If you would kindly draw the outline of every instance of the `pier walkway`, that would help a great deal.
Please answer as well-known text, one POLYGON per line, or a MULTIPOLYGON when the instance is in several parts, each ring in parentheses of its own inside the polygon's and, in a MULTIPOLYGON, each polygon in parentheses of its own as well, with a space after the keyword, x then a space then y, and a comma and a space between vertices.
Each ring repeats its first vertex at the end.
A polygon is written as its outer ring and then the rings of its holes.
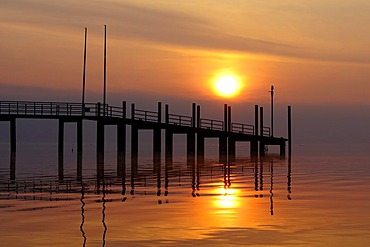
MULTIPOLYGON (((263 122, 263 108, 255 105, 255 118, 253 124, 239 123, 232 122, 231 106, 224 105, 224 120, 202 118, 200 105, 192 104, 192 112, 190 116, 175 114, 170 112, 169 105, 165 105, 163 114, 162 103, 158 101, 157 111, 150 111, 136 108, 135 104, 131 104, 130 118, 127 114, 126 102, 124 100, 121 106, 104 105, 99 103, 45 102, 15 101, 0 101, 0 121, 10 121, 10 135, 11 157, 15 164, 16 141, 16 119, 55 119, 59 121, 58 137, 59 169, 62 173, 63 167, 64 133, 64 123, 73 122, 77 123, 77 172, 79 177, 82 171, 83 127, 83 120, 96 121, 96 133, 97 163, 104 163, 104 125, 117 125, 117 170, 118 174, 122 173, 126 158, 126 126, 131 125, 131 164, 133 168, 137 168, 138 158, 138 130, 143 129, 153 130, 153 160, 155 164, 161 161, 161 154, 162 130, 165 130, 165 156, 166 162, 172 162, 173 144, 173 134, 187 134, 187 152, 188 162, 195 162, 196 157, 198 163, 204 162, 205 138, 219 138, 219 151, 220 163, 231 162, 235 159, 236 142, 250 142, 250 156, 265 155, 265 147, 269 145, 278 145, 280 149, 280 155, 285 156, 286 142, 291 140, 286 138, 272 136, 270 128, 265 126, 263 122)), ((290 107, 288 107, 288 121, 290 121, 290 107)), ((290 122, 288 122, 288 131, 290 134, 290 122)), ((11 173, 16 168, 11 166, 11 173)))

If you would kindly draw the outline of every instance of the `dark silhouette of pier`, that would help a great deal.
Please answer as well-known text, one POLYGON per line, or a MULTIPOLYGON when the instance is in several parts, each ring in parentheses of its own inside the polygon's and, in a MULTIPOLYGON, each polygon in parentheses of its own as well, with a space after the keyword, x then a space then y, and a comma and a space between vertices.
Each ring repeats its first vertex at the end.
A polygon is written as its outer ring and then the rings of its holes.
POLYGON ((162 103, 158 101, 157 111, 149 111, 136 108, 135 104, 131 104, 131 117, 127 117, 127 108, 125 100, 120 107, 98 103, 43 102, 42 102, 16 101, 0 101, 0 121, 10 121, 10 178, 15 180, 16 138, 16 119, 55 119, 59 121, 58 136, 58 167, 60 179, 63 179, 64 131, 64 123, 76 123, 77 127, 77 178, 82 179, 83 126, 83 120, 96 121, 97 174, 104 176, 104 149, 105 125, 117 125, 117 176, 124 176, 126 164, 126 126, 131 125, 131 159, 132 173, 137 172, 138 168, 139 130, 148 129, 153 131, 153 164, 161 163, 161 156, 162 130, 165 130, 165 163, 171 163, 173 154, 173 135, 178 134, 185 134, 187 138, 187 163, 204 163, 205 138, 219 138, 219 163, 235 162, 236 142, 250 142, 250 156, 265 156, 265 146, 275 145, 280 147, 280 156, 285 157, 286 142, 288 141, 288 153, 291 154, 291 109, 288 105, 288 139, 273 136, 271 128, 264 126, 263 107, 255 106, 255 115, 254 124, 236 123, 232 121, 232 107, 224 104, 224 120, 201 118, 201 105, 192 104, 192 116, 180 115, 171 113, 169 105, 164 105, 164 114, 162 114, 162 103))

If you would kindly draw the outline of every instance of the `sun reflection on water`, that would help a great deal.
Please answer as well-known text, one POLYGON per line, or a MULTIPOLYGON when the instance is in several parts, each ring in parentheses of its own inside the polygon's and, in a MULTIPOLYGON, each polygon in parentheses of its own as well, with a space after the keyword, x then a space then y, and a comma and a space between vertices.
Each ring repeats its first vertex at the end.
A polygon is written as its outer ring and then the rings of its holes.
POLYGON ((241 203, 239 197, 238 198, 239 192, 239 190, 233 188, 229 188, 221 187, 216 189, 215 188, 215 193, 217 196, 215 197, 214 206, 219 209, 220 209, 220 212, 226 213, 230 213, 230 210, 233 209, 239 208, 241 203))

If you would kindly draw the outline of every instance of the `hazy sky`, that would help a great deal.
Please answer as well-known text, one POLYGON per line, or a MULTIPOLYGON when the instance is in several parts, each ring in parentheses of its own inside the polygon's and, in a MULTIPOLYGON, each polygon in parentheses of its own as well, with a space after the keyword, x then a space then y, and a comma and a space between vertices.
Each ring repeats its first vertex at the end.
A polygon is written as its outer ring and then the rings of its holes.
MULTIPOLYGON (((103 73, 103 46, 104 24, 108 27, 108 47, 107 64, 108 102, 112 104, 110 95, 129 94, 134 91, 136 95, 151 95, 154 100, 168 96, 188 102, 200 100, 212 100, 216 98, 211 89, 210 80, 220 71, 231 70, 242 78, 245 85, 239 97, 227 101, 238 103, 269 103, 269 85, 275 84, 277 104, 289 104, 321 107, 330 104, 333 110, 336 106, 361 107, 365 108, 369 105, 370 91, 370 32, 368 28, 370 21, 370 0, 343 1, 339 0, 217 0, 178 1, 168 0, 66 0, 60 1, 38 0, 0 0, 0 55, 0 96, 4 99, 32 99, 36 97, 51 100, 57 95, 58 100, 71 95, 78 99, 81 92, 84 27, 88 27, 87 82, 87 100, 96 101, 102 91, 103 73)), ((370 123, 361 110, 358 116, 364 116, 364 123, 370 123)))

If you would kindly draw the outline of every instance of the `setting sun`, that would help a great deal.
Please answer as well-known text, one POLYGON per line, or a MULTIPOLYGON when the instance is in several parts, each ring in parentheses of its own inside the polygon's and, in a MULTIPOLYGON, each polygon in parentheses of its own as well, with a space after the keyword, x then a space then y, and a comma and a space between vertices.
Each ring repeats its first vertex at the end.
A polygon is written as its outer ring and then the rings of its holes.
POLYGON ((213 84, 214 90, 217 95, 228 98, 236 96, 240 92, 242 85, 242 84, 239 77, 231 73, 223 73, 215 77, 213 84))

